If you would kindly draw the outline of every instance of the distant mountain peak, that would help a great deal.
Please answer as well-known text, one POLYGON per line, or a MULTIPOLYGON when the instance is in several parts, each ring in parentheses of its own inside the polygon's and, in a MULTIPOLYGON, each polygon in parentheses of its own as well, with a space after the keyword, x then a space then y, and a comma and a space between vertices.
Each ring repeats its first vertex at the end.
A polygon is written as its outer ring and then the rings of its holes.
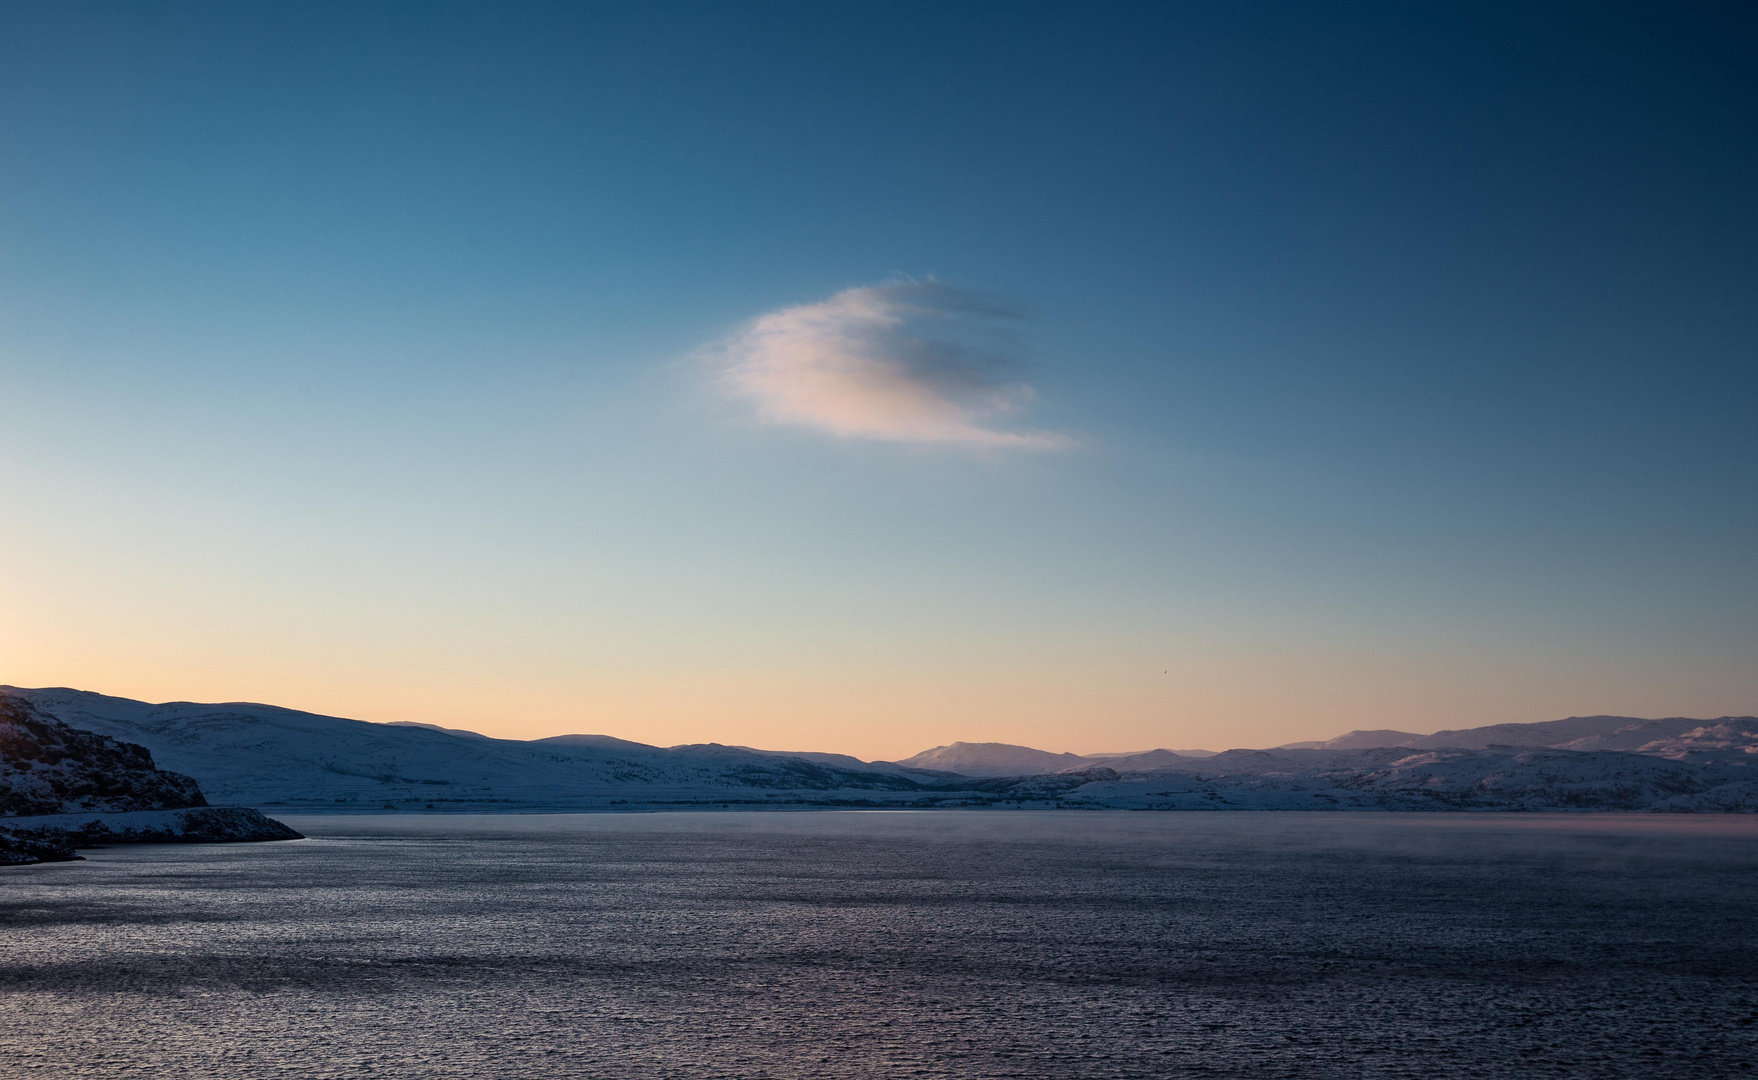
POLYGON ((1357 729, 1332 739, 1299 744, 1289 744, 1289 748, 1304 747, 1331 749, 1352 749, 1405 746, 1425 737, 1419 734, 1390 729, 1357 729))
POLYGON ((386 726, 419 728, 461 737, 486 739, 490 737, 465 729, 451 728, 428 723, 409 721, 385 721, 386 726))
POLYGON ((924 751, 895 763, 904 767, 942 770, 968 776, 1017 776, 1056 773, 1072 768, 1081 768, 1093 764, 1088 759, 1069 753, 1053 753, 1019 745, 994 742, 970 742, 958 741, 924 751))

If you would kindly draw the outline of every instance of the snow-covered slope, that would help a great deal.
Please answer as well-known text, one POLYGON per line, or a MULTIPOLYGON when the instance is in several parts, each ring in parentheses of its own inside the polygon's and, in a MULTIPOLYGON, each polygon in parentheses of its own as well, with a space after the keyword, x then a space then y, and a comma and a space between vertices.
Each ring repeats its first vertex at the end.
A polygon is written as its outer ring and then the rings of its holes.
MULTIPOLYGON (((1758 717, 1727 717, 1711 723, 1704 723, 1674 736, 1657 738, 1635 747, 1637 752, 1683 760, 1751 760, 1758 756, 1758 717)), ((1573 749, 1600 749, 1596 746, 1584 745, 1588 739, 1566 744, 1573 749)))

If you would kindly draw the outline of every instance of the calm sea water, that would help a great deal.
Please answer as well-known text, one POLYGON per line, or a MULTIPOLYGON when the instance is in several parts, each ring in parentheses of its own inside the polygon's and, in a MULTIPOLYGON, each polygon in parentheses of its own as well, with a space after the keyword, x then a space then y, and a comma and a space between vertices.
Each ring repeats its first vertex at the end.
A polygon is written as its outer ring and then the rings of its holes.
POLYGON ((289 818, 313 839, 287 844, 125 847, 89 853, 89 862, 0 870, 0 1075, 64 1077, 1302 1077, 1732 1077, 1758 1067, 1758 819, 1690 817, 929 812, 885 813, 289 818))

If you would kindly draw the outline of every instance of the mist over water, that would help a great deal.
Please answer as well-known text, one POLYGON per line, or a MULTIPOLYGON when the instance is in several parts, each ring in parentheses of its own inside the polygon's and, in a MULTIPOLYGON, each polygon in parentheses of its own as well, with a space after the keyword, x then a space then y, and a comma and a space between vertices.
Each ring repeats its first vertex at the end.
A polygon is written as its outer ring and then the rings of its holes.
POLYGON ((1758 818, 1633 816, 932 812, 287 818, 312 840, 278 844, 138 847, 88 852, 89 861, 0 872, 0 1061, 26 1075, 90 1077, 1418 1077, 1730 1077, 1758 1068, 1758 818))

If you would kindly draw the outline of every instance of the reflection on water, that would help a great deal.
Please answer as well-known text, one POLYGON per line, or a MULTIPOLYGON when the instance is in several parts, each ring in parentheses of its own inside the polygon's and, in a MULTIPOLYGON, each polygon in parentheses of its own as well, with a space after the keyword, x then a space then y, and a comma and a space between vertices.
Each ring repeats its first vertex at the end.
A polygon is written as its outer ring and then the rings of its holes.
POLYGON ((942 812, 936 813, 288 818, 313 840, 285 844, 121 848, 89 853, 90 861, 0 871, 0 1072, 62 1077, 1302 1077, 1728 1077, 1758 1070, 1758 820, 1746 818, 942 812))

